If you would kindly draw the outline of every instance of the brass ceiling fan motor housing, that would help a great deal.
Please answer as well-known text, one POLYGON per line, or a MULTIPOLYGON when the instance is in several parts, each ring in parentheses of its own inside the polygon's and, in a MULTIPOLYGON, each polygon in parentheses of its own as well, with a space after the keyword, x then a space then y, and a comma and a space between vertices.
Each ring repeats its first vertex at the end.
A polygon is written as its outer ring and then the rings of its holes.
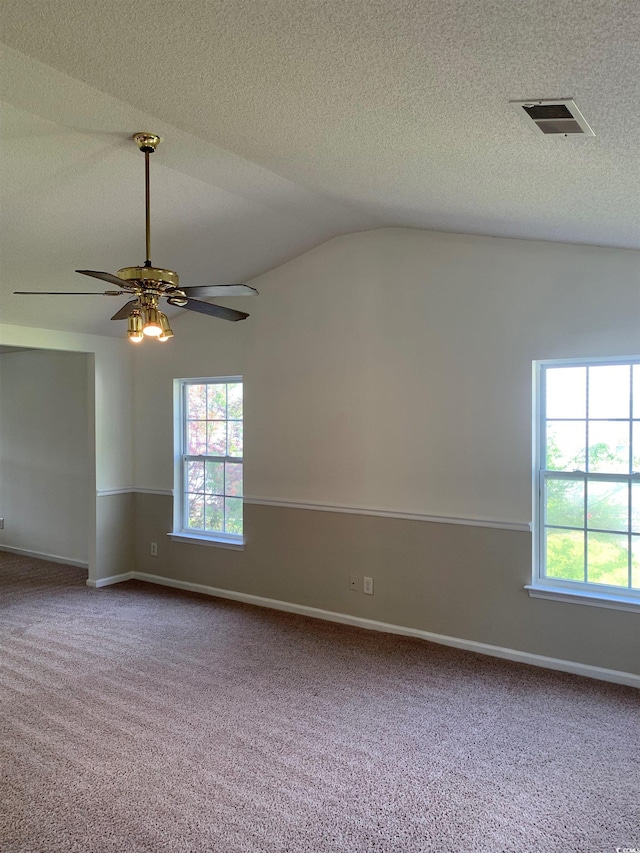
POLYGON ((119 278, 129 281, 135 282, 152 287, 157 285, 159 290, 171 290, 178 289, 179 281, 179 277, 177 273, 173 271, 149 266, 135 266, 120 269, 117 274, 119 278))

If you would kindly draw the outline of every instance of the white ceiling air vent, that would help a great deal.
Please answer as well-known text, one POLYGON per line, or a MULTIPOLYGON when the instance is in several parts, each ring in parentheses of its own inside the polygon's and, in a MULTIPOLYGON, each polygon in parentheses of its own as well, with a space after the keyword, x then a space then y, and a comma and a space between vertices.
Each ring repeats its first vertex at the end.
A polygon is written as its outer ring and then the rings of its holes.
POLYGON ((532 100, 522 101, 510 101, 510 103, 536 133, 547 135, 560 135, 565 136, 572 135, 595 136, 595 134, 572 99, 532 100))

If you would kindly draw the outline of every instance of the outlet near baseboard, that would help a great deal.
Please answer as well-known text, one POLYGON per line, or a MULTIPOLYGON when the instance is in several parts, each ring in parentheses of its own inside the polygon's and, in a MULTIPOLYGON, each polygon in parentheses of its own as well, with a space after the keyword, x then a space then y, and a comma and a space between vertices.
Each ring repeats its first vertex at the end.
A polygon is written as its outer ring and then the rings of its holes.
POLYGON ((364 577, 364 581, 363 590, 365 594, 373 595, 374 591, 373 586, 373 578, 369 577, 364 577))

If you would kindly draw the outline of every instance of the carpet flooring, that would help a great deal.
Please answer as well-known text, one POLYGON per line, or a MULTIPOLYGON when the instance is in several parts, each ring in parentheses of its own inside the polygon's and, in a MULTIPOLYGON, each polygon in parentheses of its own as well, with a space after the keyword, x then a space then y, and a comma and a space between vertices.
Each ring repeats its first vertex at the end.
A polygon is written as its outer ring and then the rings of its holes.
POLYGON ((493 659, 398 636, 386 635, 135 582, 94 590, 86 588, 82 570, 0 552, 1 607, 0 636, 0 850, 4 853, 332 853, 612 853, 618 848, 640 848, 640 693, 633 689, 493 659))

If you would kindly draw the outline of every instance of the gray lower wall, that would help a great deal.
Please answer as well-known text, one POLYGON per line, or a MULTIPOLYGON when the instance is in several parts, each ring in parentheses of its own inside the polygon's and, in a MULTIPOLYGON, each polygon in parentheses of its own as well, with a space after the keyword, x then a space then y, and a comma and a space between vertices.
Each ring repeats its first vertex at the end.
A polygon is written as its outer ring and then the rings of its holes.
POLYGON ((96 501, 96 548, 95 567, 90 563, 90 580, 98 580, 131 571, 133 567, 133 557, 137 544, 134 538, 135 496, 131 493, 117 493, 119 494, 98 495, 96 501))
POLYGON ((171 541, 167 536, 172 524, 172 497, 137 493, 135 497, 135 569, 142 572, 280 600, 526 652, 640 675, 640 620, 637 613, 530 598, 524 587, 531 579, 531 535, 525 532, 339 513, 253 505, 245 505, 246 548, 241 552, 171 541), (349 574, 374 577, 374 596, 349 590, 349 574), (150 542, 158 542, 158 557, 150 556, 150 542))

